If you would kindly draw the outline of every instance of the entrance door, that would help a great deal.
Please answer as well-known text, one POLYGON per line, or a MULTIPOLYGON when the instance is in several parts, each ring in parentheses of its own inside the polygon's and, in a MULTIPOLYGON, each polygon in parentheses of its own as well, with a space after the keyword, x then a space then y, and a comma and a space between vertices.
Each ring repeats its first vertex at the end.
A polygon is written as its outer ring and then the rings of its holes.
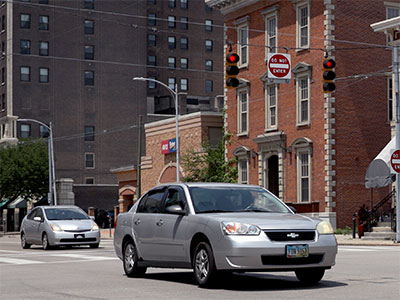
POLYGON ((265 185, 269 191, 278 197, 279 197, 279 183, 278 162, 278 156, 276 155, 272 155, 274 156, 269 157, 266 161, 265 179, 266 179, 265 185))

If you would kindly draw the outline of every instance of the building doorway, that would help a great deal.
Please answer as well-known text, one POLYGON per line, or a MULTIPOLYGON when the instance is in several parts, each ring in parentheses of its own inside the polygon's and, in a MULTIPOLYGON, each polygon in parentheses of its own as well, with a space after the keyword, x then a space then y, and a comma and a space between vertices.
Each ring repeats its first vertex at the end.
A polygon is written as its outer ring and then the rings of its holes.
POLYGON ((278 197, 279 197, 279 182, 278 161, 278 157, 277 155, 273 155, 266 159, 265 178, 265 187, 272 193, 278 197))

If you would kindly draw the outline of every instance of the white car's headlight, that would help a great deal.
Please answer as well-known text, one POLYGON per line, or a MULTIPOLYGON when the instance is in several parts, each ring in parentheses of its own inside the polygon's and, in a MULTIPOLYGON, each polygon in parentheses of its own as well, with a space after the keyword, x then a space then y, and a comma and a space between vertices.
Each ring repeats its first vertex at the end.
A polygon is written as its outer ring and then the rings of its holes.
POLYGON ((98 225, 95 223, 93 223, 91 230, 94 231, 98 231, 99 229, 98 225))
POLYGON ((223 232, 227 235, 259 235, 261 231, 260 228, 254 225, 232 222, 222 222, 221 224, 223 232))
POLYGON ((57 232, 58 232, 62 231, 61 227, 58 225, 54 223, 50 223, 50 228, 51 226, 52 231, 57 232))
POLYGON ((325 221, 320 221, 322 222, 318 223, 317 228, 316 228, 319 234, 333 234, 333 229, 330 223, 331 222, 325 221))

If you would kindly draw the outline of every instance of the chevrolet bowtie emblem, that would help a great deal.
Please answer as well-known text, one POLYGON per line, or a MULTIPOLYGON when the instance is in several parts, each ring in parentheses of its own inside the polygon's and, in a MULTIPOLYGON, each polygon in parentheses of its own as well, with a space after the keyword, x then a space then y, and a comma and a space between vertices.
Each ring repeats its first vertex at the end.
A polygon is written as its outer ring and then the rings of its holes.
POLYGON ((299 234, 293 233, 289 233, 291 234, 287 234, 287 237, 294 238, 292 239, 299 237, 299 234))

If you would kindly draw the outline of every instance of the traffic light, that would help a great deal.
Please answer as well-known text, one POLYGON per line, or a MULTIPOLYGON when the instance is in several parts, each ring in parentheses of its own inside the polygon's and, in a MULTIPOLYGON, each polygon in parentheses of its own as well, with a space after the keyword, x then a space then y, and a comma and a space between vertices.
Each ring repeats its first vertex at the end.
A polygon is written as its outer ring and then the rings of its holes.
POLYGON ((239 81, 236 77, 239 73, 239 67, 238 69, 237 64, 239 61, 239 56, 235 53, 229 53, 226 57, 226 87, 229 88, 234 88, 238 86, 239 85, 239 81))
POLYGON ((334 69, 336 65, 335 60, 331 59, 325 59, 323 62, 323 89, 325 93, 330 93, 334 91, 335 89, 335 84, 333 81, 336 77, 336 73, 332 70, 334 69))

